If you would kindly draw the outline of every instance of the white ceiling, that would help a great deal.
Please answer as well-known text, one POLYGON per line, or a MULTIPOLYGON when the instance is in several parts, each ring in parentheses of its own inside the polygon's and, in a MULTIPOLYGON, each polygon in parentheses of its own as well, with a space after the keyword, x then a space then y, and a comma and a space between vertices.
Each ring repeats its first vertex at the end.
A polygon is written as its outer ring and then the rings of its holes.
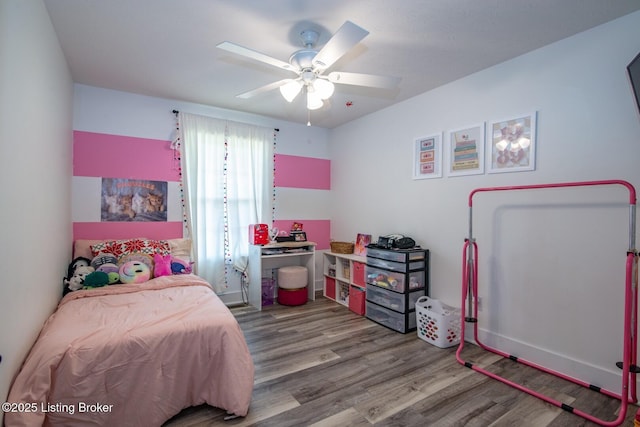
POLYGON ((239 99, 236 95, 295 74, 218 49, 216 45, 223 41, 230 41, 284 61, 301 46, 298 35, 304 28, 320 30, 320 46, 348 19, 371 33, 328 70, 396 76, 402 78, 396 91, 339 85, 329 104, 311 113, 312 125, 332 128, 465 76, 640 9, 639 0, 277 0, 44 0, 74 79, 76 83, 247 112, 300 123, 307 123, 307 113, 302 95, 289 105, 276 90, 248 99, 239 99))

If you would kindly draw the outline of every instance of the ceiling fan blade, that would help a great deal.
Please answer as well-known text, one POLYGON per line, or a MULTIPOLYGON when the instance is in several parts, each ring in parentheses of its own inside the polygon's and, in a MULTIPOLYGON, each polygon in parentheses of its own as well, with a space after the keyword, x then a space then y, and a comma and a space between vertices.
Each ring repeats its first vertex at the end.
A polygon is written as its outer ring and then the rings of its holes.
POLYGON ((263 86, 247 92, 238 95, 235 97, 240 98, 247 99, 280 87, 294 80, 295 79, 283 79, 263 86))
POLYGON ((316 55, 312 62, 315 68, 322 70, 329 68, 333 64, 356 45, 365 37, 370 33, 368 31, 349 21, 346 21, 325 45, 316 55))
POLYGON ((226 41, 217 45, 216 47, 229 52, 250 58, 276 67, 296 72, 296 70, 288 63, 269 56, 251 49, 226 41))
POLYGON ((383 76, 367 74, 343 72, 332 72, 327 75, 328 80, 334 83, 361 86, 373 87, 387 89, 391 89, 395 88, 401 79, 397 77, 383 76))

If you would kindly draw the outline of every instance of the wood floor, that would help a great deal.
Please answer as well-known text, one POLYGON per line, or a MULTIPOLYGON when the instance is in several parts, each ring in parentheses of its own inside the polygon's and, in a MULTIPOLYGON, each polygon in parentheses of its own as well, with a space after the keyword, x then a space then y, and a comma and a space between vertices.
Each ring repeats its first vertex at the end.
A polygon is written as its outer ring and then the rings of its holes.
MULTIPOLYGON (((455 358, 456 347, 440 349, 418 338, 415 332, 404 335, 390 330, 354 313, 332 301, 321 297, 300 307, 270 306, 259 312, 250 308, 233 308, 234 312, 243 330, 256 367, 255 386, 249 414, 244 418, 224 421, 225 411, 205 405, 186 409, 166 423, 166 427, 209 426, 315 426, 528 426, 572 427, 596 425, 586 420, 460 365, 455 358)), ((464 358, 576 408, 606 420, 615 420, 620 406, 619 401, 484 351, 470 344, 465 346, 464 358)), ((623 426, 632 426, 637 407, 629 405, 623 426)))

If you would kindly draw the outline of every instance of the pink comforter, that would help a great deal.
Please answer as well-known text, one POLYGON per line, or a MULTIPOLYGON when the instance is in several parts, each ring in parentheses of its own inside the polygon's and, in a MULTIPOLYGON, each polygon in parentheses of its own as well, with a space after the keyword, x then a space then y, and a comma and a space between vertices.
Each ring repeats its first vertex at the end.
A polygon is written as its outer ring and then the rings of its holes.
POLYGON ((241 416, 247 415, 253 388, 254 366, 242 332, 235 318, 204 280, 194 275, 178 275, 157 278, 143 284, 113 286, 70 293, 62 299, 56 311, 47 321, 11 388, 8 400, 14 407, 3 416, 7 427, 47 425, 81 426, 158 426, 184 408, 205 403, 241 416))

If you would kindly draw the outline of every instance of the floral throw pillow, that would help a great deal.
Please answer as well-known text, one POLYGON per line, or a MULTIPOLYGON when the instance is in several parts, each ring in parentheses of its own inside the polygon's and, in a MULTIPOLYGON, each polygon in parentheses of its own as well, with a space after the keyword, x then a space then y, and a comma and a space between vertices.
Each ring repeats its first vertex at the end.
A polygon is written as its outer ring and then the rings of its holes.
POLYGON ((135 253, 141 253, 146 254, 152 257, 154 254, 167 255, 171 253, 170 245, 167 240, 132 239, 128 239, 126 240, 117 240, 101 242, 91 246, 91 250, 94 256, 101 252, 105 252, 113 254, 119 259, 124 256, 135 253))

